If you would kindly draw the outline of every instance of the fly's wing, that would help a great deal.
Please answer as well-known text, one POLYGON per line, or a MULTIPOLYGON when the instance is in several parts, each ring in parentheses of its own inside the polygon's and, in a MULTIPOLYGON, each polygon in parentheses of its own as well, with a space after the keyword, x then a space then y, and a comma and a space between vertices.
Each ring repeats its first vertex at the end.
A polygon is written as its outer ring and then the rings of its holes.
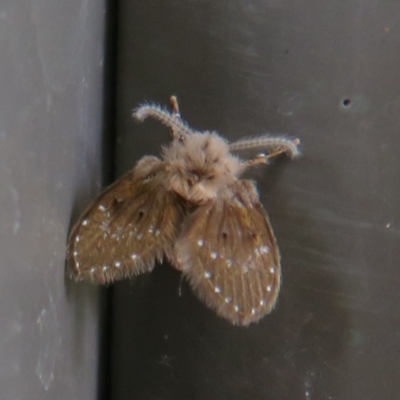
POLYGON ((256 189, 252 182, 242 180, 235 183, 228 188, 210 204, 199 207, 185 222, 182 233, 176 245, 176 265, 186 276, 197 296, 220 315, 234 324, 245 325, 257 321, 274 307, 280 289, 280 256, 272 230, 265 211, 260 203, 256 189))
POLYGON ((69 238, 67 253, 67 257, 70 261, 69 271, 71 276, 78 280, 88 279, 100 283, 109 283, 116 280, 152 270, 156 260, 162 260, 164 253, 169 252, 176 240, 177 232, 182 216, 182 208, 175 194, 166 190, 164 184, 164 164, 155 157, 144 157, 133 170, 129 172, 122 177, 96 199, 83 214, 74 227, 69 238))

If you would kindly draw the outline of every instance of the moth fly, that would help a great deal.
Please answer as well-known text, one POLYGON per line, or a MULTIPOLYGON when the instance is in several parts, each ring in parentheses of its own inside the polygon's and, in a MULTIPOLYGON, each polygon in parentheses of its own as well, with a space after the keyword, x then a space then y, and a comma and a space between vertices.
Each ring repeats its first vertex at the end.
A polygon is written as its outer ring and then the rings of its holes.
POLYGON ((265 136, 229 143, 215 132, 209 131, 201 132, 194 130, 181 120, 177 100, 172 96, 172 113, 156 105, 142 105, 133 112, 133 117, 140 122, 151 116, 172 130, 172 143, 162 148, 161 157, 145 156, 128 172, 97 197, 80 218, 72 229, 68 242, 67 255, 70 275, 77 281, 86 279, 103 284, 151 271, 157 261, 161 263, 164 257, 187 278, 196 295, 218 314, 234 324, 245 325, 258 320, 273 309, 279 292, 281 271, 279 250, 266 213, 259 199, 255 183, 239 178, 247 168, 262 164, 267 164, 269 159, 282 153, 294 158, 298 156, 299 140, 265 136), (243 160, 236 153, 246 149, 262 149, 262 153, 251 159, 243 160))

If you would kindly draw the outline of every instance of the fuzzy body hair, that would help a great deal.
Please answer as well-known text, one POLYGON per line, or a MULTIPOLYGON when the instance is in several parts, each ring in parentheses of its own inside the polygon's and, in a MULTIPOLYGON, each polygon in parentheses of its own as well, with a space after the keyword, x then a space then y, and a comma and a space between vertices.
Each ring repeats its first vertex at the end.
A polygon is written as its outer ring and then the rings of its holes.
POLYGON ((219 315, 236 325, 246 325, 257 321, 272 310, 276 303, 280 287, 281 275, 279 250, 267 215, 260 201, 254 182, 239 178, 241 173, 251 166, 268 163, 268 159, 284 152, 292 158, 299 155, 298 148, 299 141, 278 137, 263 137, 242 140, 230 144, 216 133, 211 131, 199 132, 192 129, 180 119, 179 110, 175 99, 172 113, 158 106, 144 105, 135 110, 134 117, 141 122, 149 116, 171 128, 173 141, 162 148, 161 157, 145 156, 133 168, 97 197, 84 212, 71 231, 68 242, 67 257, 71 261, 69 271, 71 277, 78 281, 86 279, 103 284, 151 271, 156 263, 167 257, 175 268, 181 271, 190 284, 198 298, 219 315), (248 160, 242 160, 232 152, 261 147, 268 151, 248 160))
POLYGON ((204 203, 217 197, 221 188, 232 183, 236 179, 241 169, 241 161, 235 156, 230 153, 229 144, 222 138, 215 133, 209 132, 200 133, 192 132, 184 137, 184 140, 172 142, 170 146, 163 148, 162 157, 166 164, 166 170, 169 178, 166 181, 167 189, 172 190, 181 196, 186 200, 200 204, 204 203))

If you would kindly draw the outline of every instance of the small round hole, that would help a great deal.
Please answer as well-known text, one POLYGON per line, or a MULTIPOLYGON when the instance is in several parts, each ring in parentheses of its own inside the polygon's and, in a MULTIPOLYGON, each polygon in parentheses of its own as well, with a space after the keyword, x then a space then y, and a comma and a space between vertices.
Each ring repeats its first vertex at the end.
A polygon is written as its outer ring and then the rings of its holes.
POLYGON ((351 100, 348 98, 347 98, 342 101, 342 105, 347 108, 348 106, 349 108, 351 104, 351 100))

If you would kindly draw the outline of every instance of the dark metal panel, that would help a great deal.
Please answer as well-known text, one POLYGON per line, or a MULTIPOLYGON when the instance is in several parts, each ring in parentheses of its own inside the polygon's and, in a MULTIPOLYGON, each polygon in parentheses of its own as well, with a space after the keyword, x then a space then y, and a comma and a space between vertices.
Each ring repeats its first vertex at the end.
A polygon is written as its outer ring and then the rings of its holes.
POLYGON ((156 154, 169 137, 168 130, 151 121, 140 127, 131 120, 131 109, 144 100, 165 104, 170 94, 179 95, 183 117, 196 129, 214 129, 232 139, 264 132, 281 132, 300 137, 305 157, 295 162, 280 160, 267 168, 261 168, 248 174, 258 181, 262 199, 270 215, 283 257, 283 285, 277 308, 258 324, 245 328, 234 327, 217 317, 195 298, 185 282, 180 296, 180 274, 165 265, 160 265, 150 274, 116 285, 114 292, 114 329, 112 379, 113 399, 343 399, 395 399, 398 392, 400 306, 398 286, 400 249, 399 166, 399 137, 400 37, 395 23, 400 15, 400 3, 393 1, 334 2, 278 0, 226 1, 169 1, 155 0, 146 2, 121 1, 119 19, 118 151, 118 174, 125 172, 144 154, 156 154))
POLYGON ((72 212, 80 212, 101 186, 102 158, 104 42, 105 8, 104 2, 23 1, 4 1, 0 6, 0 87, 0 246, 1 250, 0 273, 0 395, 1 399, 95 399, 97 395, 100 296, 97 288, 89 285, 77 286, 64 281, 64 267, 66 240, 72 212))

